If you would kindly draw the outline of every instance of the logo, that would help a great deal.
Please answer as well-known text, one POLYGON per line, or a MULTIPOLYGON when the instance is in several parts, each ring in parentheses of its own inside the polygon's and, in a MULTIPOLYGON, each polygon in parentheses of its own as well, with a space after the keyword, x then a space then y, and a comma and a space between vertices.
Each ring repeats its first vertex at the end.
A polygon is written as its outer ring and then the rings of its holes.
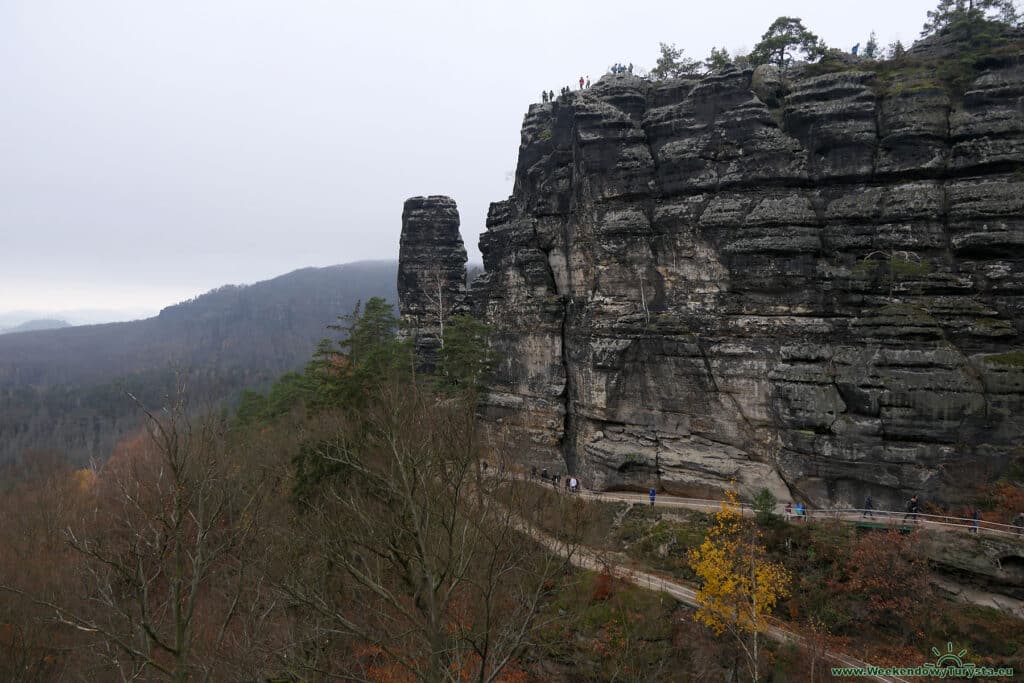
POLYGON ((941 654, 938 648, 932 646, 931 651, 937 658, 935 662, 928 662, 924 664, 925 667, 942 668, 952 667, 959 668, 975 668, 975 664, 971 663, 965 664, 962 659, 967 653, 966 647, 955 654, 953 652, 954 648, 952 642, 947 642, 946 652, 941 654))
POLYGON ((858 667, 837 667, 830 669, 833 677, 864 677, 895 676, 911 678, 934 678, 942 680, 950 679, 957 680, 965 679, 1014 677, 1014 668, 980 666, 963 660, 967 653, 966 648, 956 651, 952 643, 947 642, 944 652, 936 647, 931 647, 931 652, 935 657, 935 661, 916 666, 875 667, 870 665, 858 667))

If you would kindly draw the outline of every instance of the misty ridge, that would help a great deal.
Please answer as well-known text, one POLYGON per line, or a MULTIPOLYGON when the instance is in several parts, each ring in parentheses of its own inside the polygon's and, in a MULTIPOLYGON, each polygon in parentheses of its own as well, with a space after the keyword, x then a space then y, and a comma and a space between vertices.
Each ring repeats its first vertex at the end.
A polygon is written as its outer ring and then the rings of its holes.
POLYGON ((244 286, 227 285, 161 310, 157 316, 137 321, 20 332, 0 335, 0 463, 19 460, 35 452, 57 451, 75 462, 106 458, 119 439, 140 427, 140 414, 127 392, 146 405, 160 405, 180 373, 196 406, 214 406, 237 397, 241 389, 259 387, 306 363, 336 317, 350 313, 357 303, 375 297, 396 301, 396 261, 367 261, 321 268, 305 268, 273 279, 244 286))
POLYGON ((45 330, 58 329, 71 326, 71 324, 65 320, 61 319, 42 318, 31 319, 11 327, 0 327, 0 335, 4 334, 45 330))

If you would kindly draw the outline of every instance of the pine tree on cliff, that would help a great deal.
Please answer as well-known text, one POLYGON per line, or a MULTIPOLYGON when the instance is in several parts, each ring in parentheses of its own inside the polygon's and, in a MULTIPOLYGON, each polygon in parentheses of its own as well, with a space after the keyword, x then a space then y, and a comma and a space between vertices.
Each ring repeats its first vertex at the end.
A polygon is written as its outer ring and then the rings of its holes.
POLYGON ((805 27, 799 18, 782 16, 776 19, 762 36, 761 40, 750 53, 750 61, 754 64, 774 64, 783 70, 792 62, 794 54, 803 54, 805 58, 812 61, 822 56, 826 49, 825 44, 812 32, 805 27))
POLYGON ((674 44, 659 43, 660 54, 655 67, 650 70, 650 77, 656 80, 675 78, 696 73, 700 67, 700 62, 683 56, 683 50, 676 48, 674 44))
POLYGON ((1012 0, 940 0, 936 9, 927 12, 927 18, 920 35, 924 37, 939 33, 944 33, 961 28, 969 28, 972 24, 988 21, 1014 26, 1019 24, 1021 20, 1012 0))
POLYGON ((709 72, 716 73, 723 71, 732 64, 732 58, 728 51, 725 47, 719 48, 712 47, 710 54, 704 61, 704 65, 709 72))
POLYGON ((876 59, 881 56, 876 34, 875 31, 871 31, 869 38, 862 52, 862 56, 869 59, 876 59))

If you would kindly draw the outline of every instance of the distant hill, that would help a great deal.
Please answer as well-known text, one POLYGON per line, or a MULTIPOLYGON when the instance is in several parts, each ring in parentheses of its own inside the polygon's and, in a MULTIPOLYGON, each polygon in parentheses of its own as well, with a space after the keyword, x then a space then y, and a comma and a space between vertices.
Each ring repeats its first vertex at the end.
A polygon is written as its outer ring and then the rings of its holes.
POLYGON ((137 410, 125 393, 127 389, 149 405, 158 405, 173 382, 177 370, 187 381, 192 402, 213 405, 237 395, 242 388, 258 386, 308 361, 319 340, 329 334, 325 327, 351 311, 357 302, 377 295, 396 303, 397 263, 392 261, 374 261, 300 270, 249 286, 225 286, 162 310, 156 317, 136 321, 0 335, 0 462, 21 458, 27 451, 56 451, 78 461, 105 456, 120 437, 140 425, 137 410))
POLYGON ((70 326, 103 324, 114 322, 138 320, 154 316, 158 310, 126 309, 79 308, 75 309, 28 310, 10 310, 0 311, 0 328, 8 330, 29 321, 40 320, 57 320, 64 321, 70 326))
POLYGON ((12 327, 0 329, 0 334, 5 334, 55 329, 58 329, 71 326, 66 320, 48 319, 37 319, 27 321, 12 327))

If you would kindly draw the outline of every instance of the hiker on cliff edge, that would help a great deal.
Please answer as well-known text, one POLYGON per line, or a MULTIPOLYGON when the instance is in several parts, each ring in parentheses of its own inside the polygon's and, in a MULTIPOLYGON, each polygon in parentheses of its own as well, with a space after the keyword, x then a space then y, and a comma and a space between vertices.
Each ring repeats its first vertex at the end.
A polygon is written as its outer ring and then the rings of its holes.
POLYGON ((583 76, 582 75, 579 79, 579 87, 581 91, 584 87, 584 85, 585 81, 583 76))
POLYGON ((548 98, 548 94, 546 90, 542 90, 542 102, 544 103, 548 103, 549 99, 548 98))
POLYGON ((590 77, 588 76, 587 75, 586 84, 585 86, 588 90, 591 86, 590 77))

